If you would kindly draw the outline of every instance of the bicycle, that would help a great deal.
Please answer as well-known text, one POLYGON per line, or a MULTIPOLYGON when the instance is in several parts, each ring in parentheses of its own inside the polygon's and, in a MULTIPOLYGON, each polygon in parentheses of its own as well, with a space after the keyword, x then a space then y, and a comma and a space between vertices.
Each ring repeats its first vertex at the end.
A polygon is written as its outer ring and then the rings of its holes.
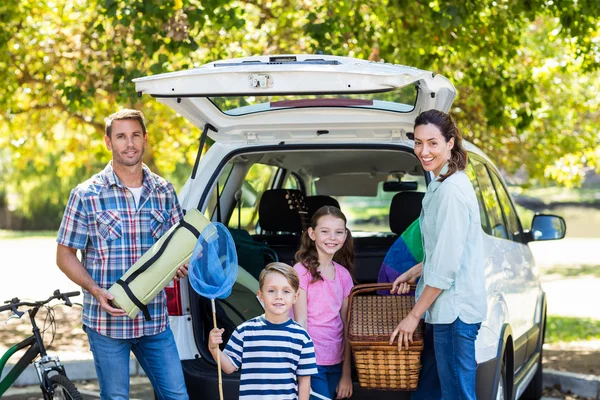
POLYGON ((33 307, 26 311, 29 315, 32 327, 32 335, 19 343, 9 348, 5 354, 0 358, 0 377, 7 362, 17 351, 27 348, 28 349, 7 375, 0 382, 0 398, 6 392, 26 368, 28 364, 33 362, 45 400, 62 399, 81 400, 82 396, 67 376, 64 367, 57 356, 48 356, 43 341, 43 333, 36 324, 35 317, 41 307, 47 307, 50 318, 50 325, 54 327, 55 323, 51 307, 45 305, 55 299, 62 300, 66 306, 72 307, 72 303, 68 298, 80 295, 78 291, 65 293, 55 290, 52 296, 43 301, 25 302, 16 298, 3 302, 8 305, 0 306, 0 312, 12 310, 12 314, 7 321, 13 318, 20 318, 26 313, 18 310, 22 306, 33 307), (39 355, 41 359, 34 361, 39 355))

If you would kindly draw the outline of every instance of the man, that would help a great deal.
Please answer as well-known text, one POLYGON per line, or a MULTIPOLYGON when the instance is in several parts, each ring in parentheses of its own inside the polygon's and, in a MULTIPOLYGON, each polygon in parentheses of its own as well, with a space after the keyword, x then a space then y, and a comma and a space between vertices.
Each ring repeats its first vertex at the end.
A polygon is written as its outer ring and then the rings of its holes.
MULTIPOLYGON (((140 111, 126 109, 113 114, 106 119, 105 142, 113 160, 99 173, 75 188, 71 193, 57 237, 57 265, 72 281, 84 288, 84 307, 82 321, 94 358, 102 399, 127 399, 129 395, 129 359, 131 350, 148 376, 159 399, 188 399, 180 361, 172 332, 169 328, 165 293, 161 293, 147 305, 152 319, 147 322, 141 312, 134 320, 127 317, 125 311, 110 304, 113 297, 107 290, 174 224, 181 218, 182 212, 172 185, 151 171, 141 162, 148 139, 143 115, 140 111), (82 262, 75 256, 78 249, 83 253, 82 262)), ((187 265, 176 272, 175 280, 187 276, 187 265)))

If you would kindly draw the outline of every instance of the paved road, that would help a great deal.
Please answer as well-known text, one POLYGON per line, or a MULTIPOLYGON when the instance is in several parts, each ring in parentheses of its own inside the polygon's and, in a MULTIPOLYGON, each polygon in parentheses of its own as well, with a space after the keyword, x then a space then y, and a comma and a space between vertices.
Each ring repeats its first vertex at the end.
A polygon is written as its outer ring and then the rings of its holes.
MULTIPOLYGON (((130 392, 130 400, 144 399, 145 400, 153 398, 153 392, 147 378, 137 377, 132 378, 130 392)), ((32 386, 18 389, 11 389, 1 398, 12 400, 43 400, 39 388, 32 386)), ((96 381, 91 381, 85 384, 78 382, 77 386, 81 393, 83 400, 94 400, 100 398, 96 381)), ((560 400, 556 398, 544 397, 540 400, 560 400)))
POLYGON ((546 292, 548 300, 548 314, 589 318, 600 320, 600 289, 600 250, 600 238, 596 239, 564 239, 560 241, 544 242, 535 242, 530 244, 537 264, 540 268, 540 275, 543 287, 546 292), (583 270, 587 274, 582 274, 583 270))
POLYGON ((27 238, 23 239, 0 239, 0 264, 2 272, 2 279, 0 279, 0 302, 14 297, 34 299, 48 298, 56 288, 64 292, 80 290, 78 286, 71 282, 56 266, 56 243, 53 238, 27 238))
MULTIPOLYGON (((129 400, 146 400, 154 398, 154 393, 150 384, 150 383, 146 377, 132 377, 131 380, 130 395, 129 400)), ((28 386, 21 388, 11 388, 2 397, 2 399, 19 400, 44 400, 40 390, 38 386, 28 386)), ((83 400, 91 400, 99 399, 100 397, 99 389, 96 381, 89 381, 85 382, 76 382, 76 386, 82 395, 83 400)))

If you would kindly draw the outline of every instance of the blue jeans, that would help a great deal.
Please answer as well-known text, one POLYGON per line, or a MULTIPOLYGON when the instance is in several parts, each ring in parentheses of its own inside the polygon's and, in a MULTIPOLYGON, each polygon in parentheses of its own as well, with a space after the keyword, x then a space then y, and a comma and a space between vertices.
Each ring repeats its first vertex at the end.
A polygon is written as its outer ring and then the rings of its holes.
POLYGON ((416 391, 412 393, 411 400, 434 400, 438 399, 449 400, 475 400, 476 365, 475 354, 475 342, 481 323, 467 324, 458 318, 451 324, 426 324, 424 348, 421 357, 422 367, 418 387, 416 391))
POLYGON ((101 399, 121 399, 125 400, 129 398, 129 370, 130 354, 132 350, 147 375, 159 399, 188 399, 188 396, 178 353, 172 332, 170 328, 159 334, 132 339, 115 339, 102 335, 88 327, 84 326, 93 356, 100 389, 101 399))
POLYGON ((317 365, 317 375, 311 375, 311 393, 310 400, 314 400, 335 399, 336 395, 336 389, 342 375, 342 363, 329 366, 321 366, 317 365))

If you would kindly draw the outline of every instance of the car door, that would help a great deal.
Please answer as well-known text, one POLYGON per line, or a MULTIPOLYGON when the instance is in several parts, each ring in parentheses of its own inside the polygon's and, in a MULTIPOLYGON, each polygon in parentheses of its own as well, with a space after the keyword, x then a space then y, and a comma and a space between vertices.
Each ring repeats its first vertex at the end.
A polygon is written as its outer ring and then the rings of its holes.
MULTIPOLYGON (((492 269, 486 276, 489 283, 488 292, 489 298, 497 298, 506 305, 508 321, 511 326, 514 337, 515 370, 519 369, 524 363, 527 357, 527 334, 532 325, 537 300, 535 288, 531 286, 530 272, 531 254, 527 254, 528 247, 520 242, 521 233, 520 224, 508 223, 515 220, 506 217, 497 187, 504 191, 504 187, 498 183, 494 184, 493 171, 487 164, 487 160, 472 158, 471 163, 482 191, 483 202, 489 222, 488 226, 483 228, 486 234, 484 241, 486 249, 486 256, 490 259, 492 269)), ((507 196, 506 192, 501 192, 505 201, 507 196)))
POLYGON ((522 314, 520 315, 523 329, 526 330, 528 337, 528 345, 525 355, 525 361, 529 358, 534 350, 537 343, 537 335, 540 329, 536 329, 536 317, 539 306, 538 301, 540 299, 541 287, 534 266, 535 266, 533 256, 529 247, 524 242, 523 232, 521 224, 508 192, 499 175, 494 169, 489 168, 489 170, 500 204, 506 225, 509 239, 512 243, 507 246, 505 252, 507 261, 513 265, 519 275, 519 281, 521 284, 521 292, 519 296, 519 310, 522 314))
POLYGON ((284 56, 260 56, 214 62, 194 69, 134 79, 139 95, 149 94, 173 109, 203 130, 214 140, 221 143, 244 142, 261 144, 286 143, 309 140, 356 142, 368 139, 406 139, 406 132, 411 131, 415 117, 424 110, 433 109, 448 111, 456 95, 455 89, 448 79, 430 72, 409 67, 334 56, 316 55, 288 55, 284 56))

